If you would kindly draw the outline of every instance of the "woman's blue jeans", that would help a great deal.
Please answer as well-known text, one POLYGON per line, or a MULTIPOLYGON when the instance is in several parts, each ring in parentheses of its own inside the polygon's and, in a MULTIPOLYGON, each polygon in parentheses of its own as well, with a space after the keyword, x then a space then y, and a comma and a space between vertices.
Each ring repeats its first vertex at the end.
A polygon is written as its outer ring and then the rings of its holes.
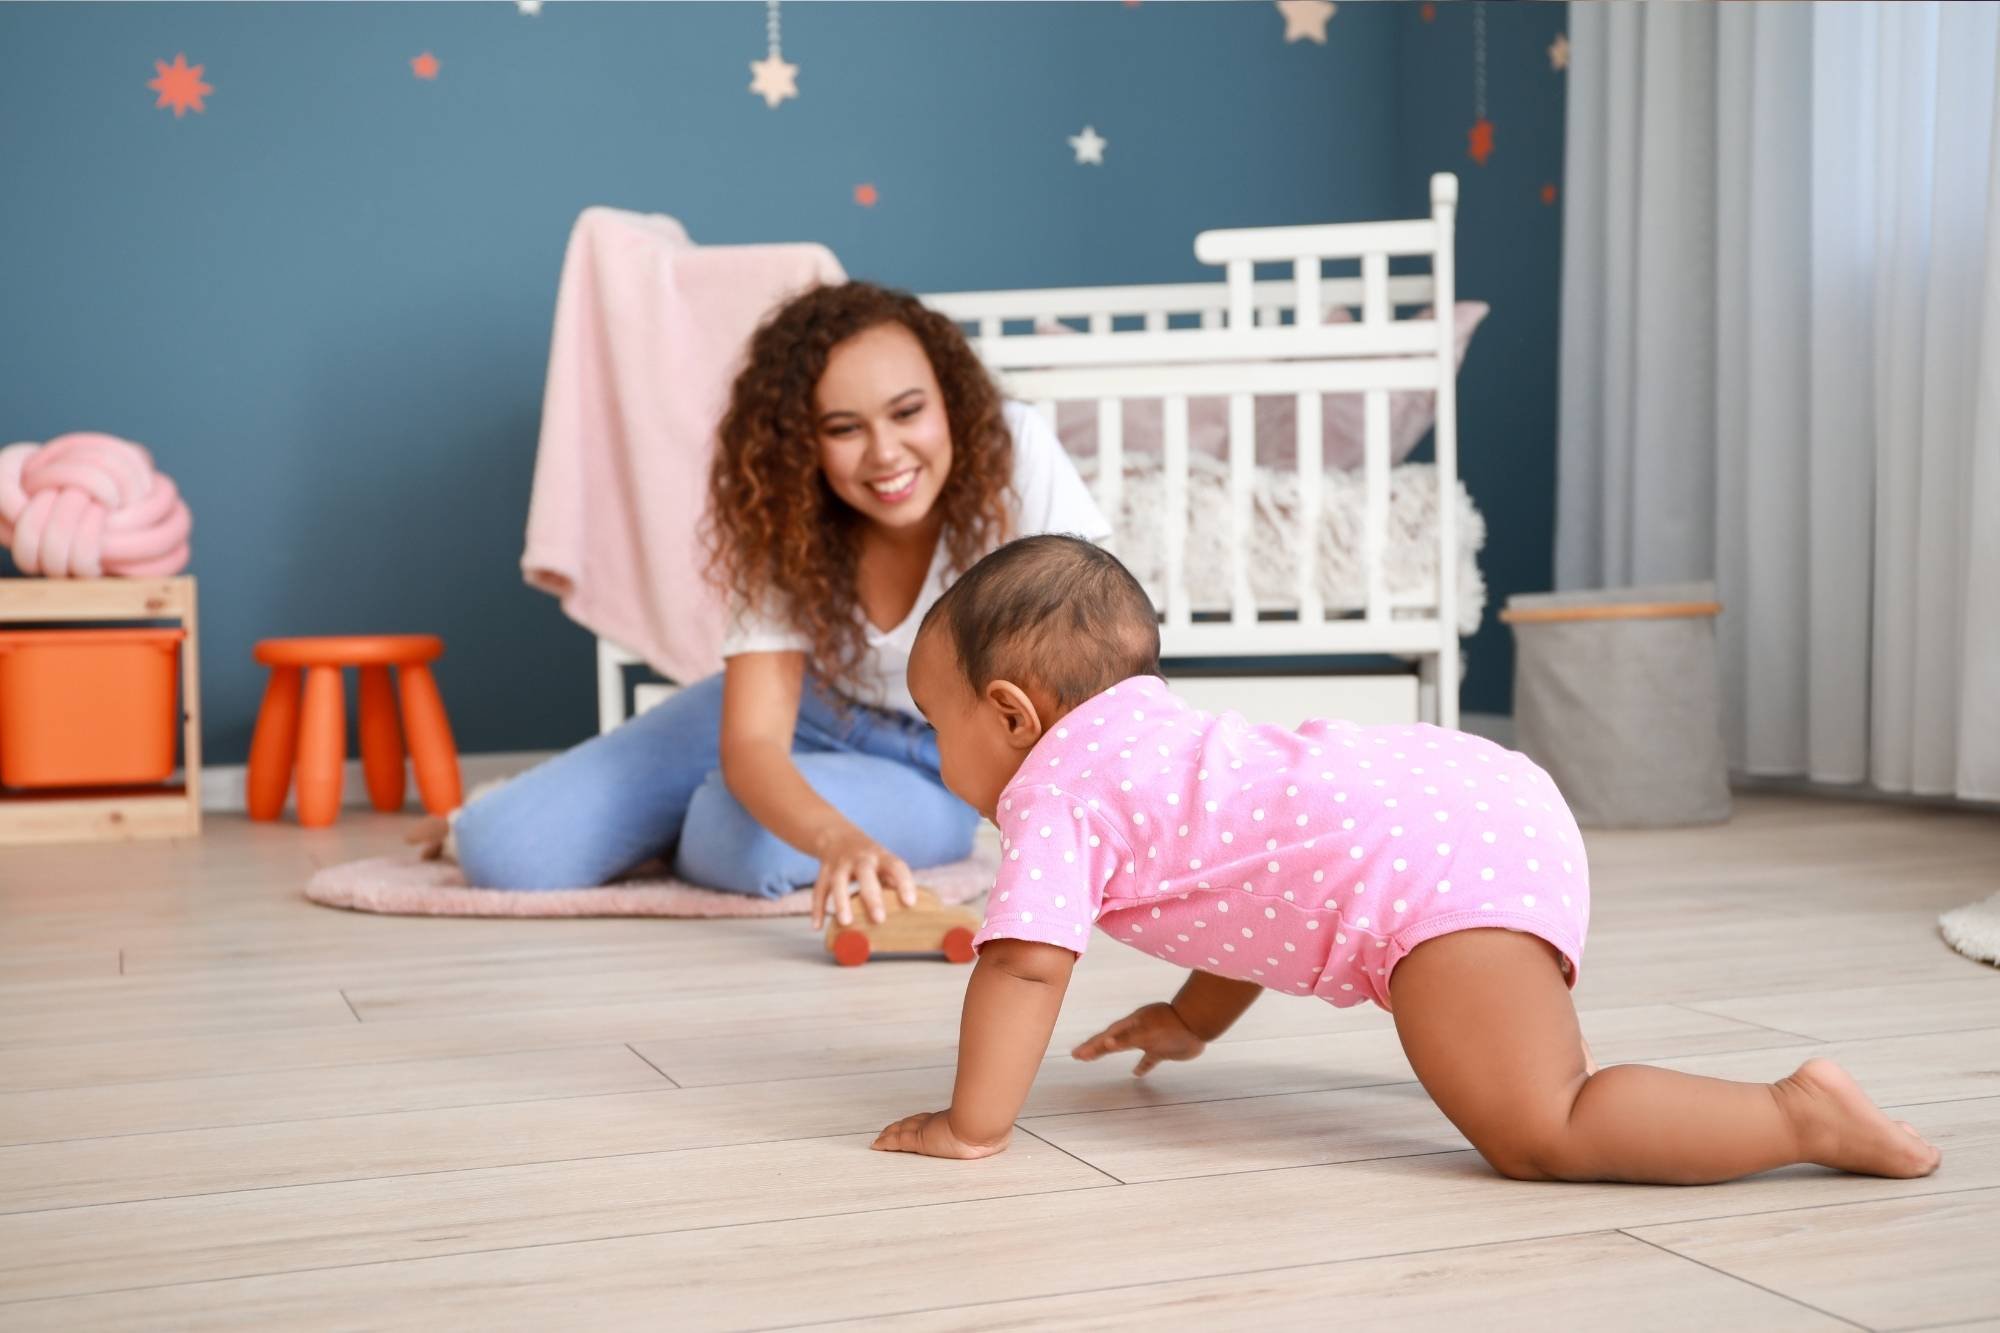
MULTIPOLYGON (((718 675, 686 688, 652 710, 544 762, 465 806, 455 823, 460 862, 469 884, 489 888, 530 890, 599 885, 651 858, 670 858, 675 876, 708 887, 772 898, 814 881, 819 863, 762 828, 729 791, 718 768, 722 678, 718 675)), ((854 705, 844 714, 824 700, 809 679, 802 695, 793 751, 799 771, 814 790, 880 844, 916 869, 943 864, 968 856, 979 816, 941 784, 935 736, 929 726, 900 714, 854 705)))

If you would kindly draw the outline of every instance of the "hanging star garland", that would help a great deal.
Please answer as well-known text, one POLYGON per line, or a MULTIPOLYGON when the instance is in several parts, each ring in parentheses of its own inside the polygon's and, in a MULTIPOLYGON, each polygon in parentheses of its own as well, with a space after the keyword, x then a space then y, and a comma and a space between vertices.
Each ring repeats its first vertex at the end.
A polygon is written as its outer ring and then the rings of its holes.
POLYGON ((785 61, 781 53, 779 0, 767 0, 767 57, 761 61, 751 62, 753 77, 748 90, 764 98, 768 107, 775 109, 782 101, 798 97, 796 82, 798 66, 785 61))
POLYGON ((204 99, 214 88, 201 79, 206 66, 196 65, 189 67, 183 54, 177 54, 172 65, 155 60, 157 77, 147 83, 146 87, 158 93, 157 107, 171 107, 176 118, 181 118, 188 109, 200 114, 205 110, 204 99))
POLYGON ((1327 25, 1336 12, 1336 5, 1330 0, 1275 0, 1275 5, 1285 21, 1284 41, 1287 45, 1304 39, 1325 46, 1327 25))
POLYGON ((1074 151, 1076 164, 1103 165, 1104 152, 1109 143, 1091 126, 1087 125, 1080 134, 1068 137, 1068 142, 1074 151))
POLYGON ((876 187, 871 183, 863 183, 854 187, 853 194, 854 201, 859 207, 870 208, 874 207, 879 200, 879 193, 876 187))
POLYGON ((414 77, 421 80, 435 80, 441 67, 438 58, 428 50, 411 59, 410 63, 414 77))
POLYGON ((1468 131, 1467 154, 1479 166, 1484 167, 1494 150, 1495 128, 1487 113, 1487 65, 1485 0, 1475 0, 1473 5, 1474 29, 1474 122, 1468 131))

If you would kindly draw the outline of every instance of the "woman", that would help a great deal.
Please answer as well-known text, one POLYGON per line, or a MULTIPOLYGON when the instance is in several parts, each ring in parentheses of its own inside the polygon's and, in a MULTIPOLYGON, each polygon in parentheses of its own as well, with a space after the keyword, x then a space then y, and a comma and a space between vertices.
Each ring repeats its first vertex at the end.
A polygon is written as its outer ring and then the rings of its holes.
POLYGON ((912 901, 911 869, 951 862, 967 855, 979 817, 941 785, 934 735, 911 703, 903 678, 918 622, 954 577, 1008 537, 1063 531, 1102 541, 1110 530, 1047 423, 1023 406, 1005 403, 955 324, 905 294, 858 282, 812 290, 777 310, 756 333, 721 426, 710 482, 710 548, 731 605, 724 669, 612 732, 583 743, 475 800, 454 818, 459 859, 471 884, 531 890, 601 883, 652 857, 670 857, 676 876, 715 888, 774 898, 806 884, 830 892, 837 917, 849 922, 852 885, 872 919, 882 920, 884 888, 912 901))

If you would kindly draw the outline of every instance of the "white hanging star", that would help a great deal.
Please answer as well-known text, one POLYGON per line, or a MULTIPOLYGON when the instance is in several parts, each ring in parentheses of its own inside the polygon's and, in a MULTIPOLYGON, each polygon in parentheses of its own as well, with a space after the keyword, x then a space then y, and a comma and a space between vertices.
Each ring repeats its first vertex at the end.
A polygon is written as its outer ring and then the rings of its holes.
POLYGON ((1077 164, 1102 165, 1108 141, 1096 132, 1094 127, 1087 125, 1079 135, 1069 136, 1068 142, 1075 152, 1075 160, 1077 164))
POLYGON ((1302 40, 1309 40, 1322 45, 1326 44, 1326 26, 1337 10, 1332 0, 1275 0, 1276 6, 1284 18, 1286 26, 1284 40, 1288 44, 1302 40))
POLYGON ((796 82, 798 66, 785 61, 775 50, 766 59, 749 64, 754 76, 749 86, 751 92, 763 96, 769 108, 775 108, 784 100, 798 97, 796 82))
POLYGON ((538 16, 542 10, 543 0, 516 0, 517 9, 522 15, 531 16, 538 16))
POLYGON ((1566 34, 1559 33, 1548 49, 1551 70, 1566 70, 1568 64, 1570 48, 1566 34))

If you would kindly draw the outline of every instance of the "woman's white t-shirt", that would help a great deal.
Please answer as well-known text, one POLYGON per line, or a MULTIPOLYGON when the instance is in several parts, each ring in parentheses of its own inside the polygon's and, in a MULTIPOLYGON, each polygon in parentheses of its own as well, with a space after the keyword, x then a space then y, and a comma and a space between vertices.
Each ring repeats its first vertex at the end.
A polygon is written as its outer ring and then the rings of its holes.
MULTIPOLYGON (((1110 526, 1044 417, 1022 403, 1005 402, 1002 415, 1013 439, 1012 535, 1063 533, 1102 543, 1111 536, 1110 526)), ((948 585, 947 551, 940 540, 921 592, 907 616, 894 627, 881 631, 863 617, 865 651, 858 668, 854 693, 861 701, 920 717, 906 685, 906 671, 919 624, 948 585)), ((724 659, 749 652, 811 651, 811 639, 781 618, 733 601, 721 653, 724 659)))

